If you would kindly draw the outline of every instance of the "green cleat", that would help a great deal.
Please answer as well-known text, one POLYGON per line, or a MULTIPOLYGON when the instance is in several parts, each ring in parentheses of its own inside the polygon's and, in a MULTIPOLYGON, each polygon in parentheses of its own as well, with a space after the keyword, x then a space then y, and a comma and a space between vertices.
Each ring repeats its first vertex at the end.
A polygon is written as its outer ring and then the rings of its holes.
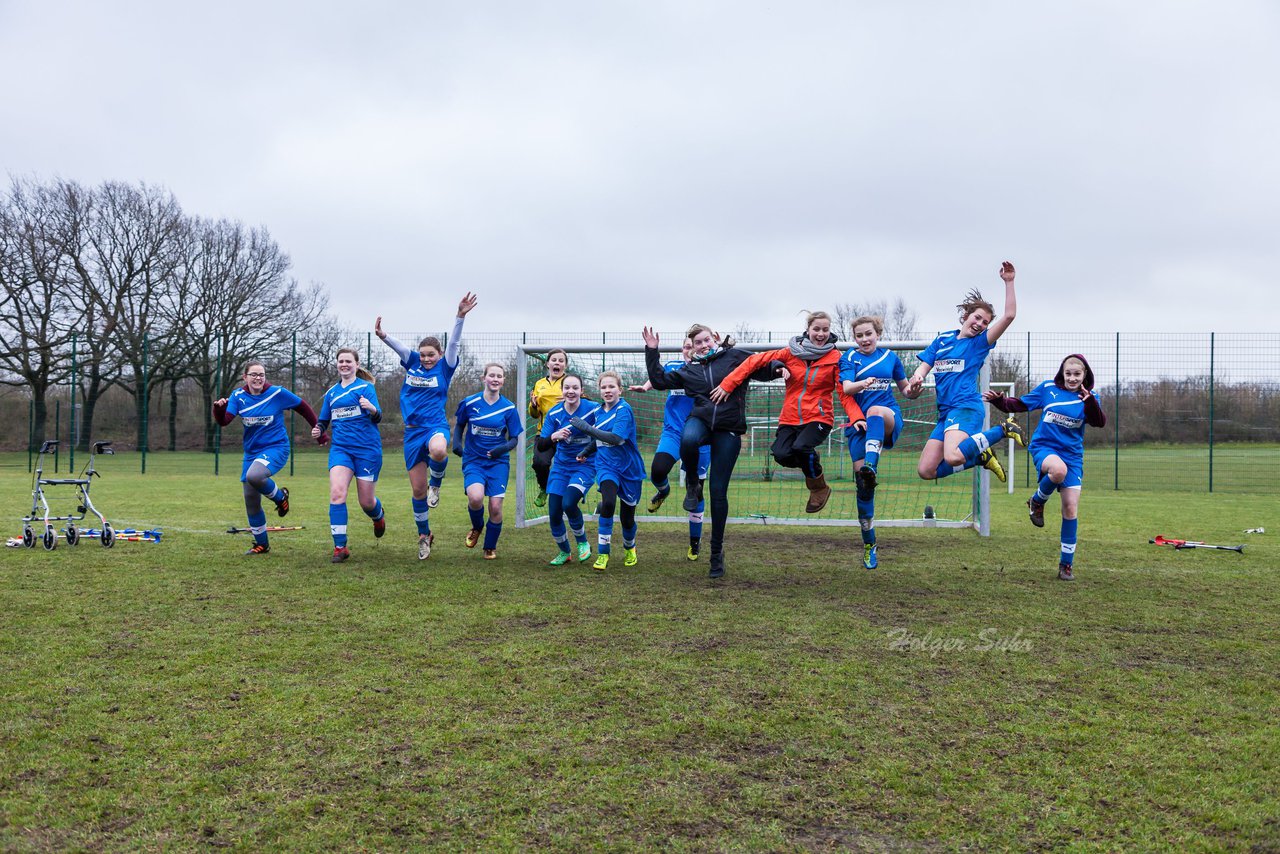
POLYGON ((546 505, 548 498, 547 492, 543 489, 540 489, 533 502, 535 506, 542 507, 546 505))
POLYGON ((591 568, 594 570, 600 572, 604 571, 608 565, 610 556, 607 554, 599 554, 591 568))
POLYGON ((591 558, 591 548, 589 543, 583 542, 577 543, 577 558, 579 562, 585 562, 591 558))
POLYGON ((696 561, 699 559, 700 549, 700 540, 698 541, 692 541, 688 549, 687 558, 690 561, 696 561))
POLYGON ((637 565, 638 561, 638 555, 635 547, 626 548, 624 554, 624 567, 631 567, 637 565))
POLYGON ((863 564, 866 569, 873 569, 878 566, 877 549, 877 544, 864 544, 864 551, 863 564))
POLYGON ((558 552, 556 556, 551 559, 547 564, 551 566, 560 566, 566 564, 570 558, 570 553, 562 550, 558 552))
POLYGON ((995 478, 1002 483, 1006 482, 1006 474, 998 458, 992 449, 988 448, 979 456, 978 461, 982 466, 992 473, 995 478))

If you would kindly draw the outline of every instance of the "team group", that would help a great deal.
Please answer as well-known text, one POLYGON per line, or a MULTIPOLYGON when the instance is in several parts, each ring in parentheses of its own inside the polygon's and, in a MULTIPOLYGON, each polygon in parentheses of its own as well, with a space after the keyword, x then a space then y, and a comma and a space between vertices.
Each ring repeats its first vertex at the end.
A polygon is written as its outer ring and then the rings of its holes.
MULTIPOLYGON (((939 418, 916 464, 918 476, 929 481, 980 465, 1005 480, 993 446, 1006 437, 1030 451, 1040 481, 1027 503, 1032 524, 1043 528, 1045 504, 1056 491, 1062 496, 1058 579, 1073 580, 1085 427, 1106 425, 1091 369, 1082 354, 1067 355, 1054 378, 1015 398, 977 387, 984 360, 1016 317, 1015 268, 1005 261, 999 271, 1006 290, 1002 315, 974 289, 957 308, 961 327, 938 336, 919 355, 919 366, 909 378, 896 352, 880 347, 881 318, 863 316, 850 324, 853 347, 841 353, 827 312, 810 312, 804 331, 782 348, 753 354, 698 323, 685 334, 682 359, 661 363, 657 333, 643 329, 648 381, 628 391, 667 390, 663 430, 648 476, 655 489, 646 509, 655 513, 671 493, 669 477, 678 460, 686 476, 683 508, 689 516, 689 560, 700 558, 706 492, 711 510, 710 577, 724 576, 729 483, 745 431, 748 380, 785 379, 785 396, 771 453, 779 465, 801 470, 808 489, 806 512, 819 513, 830 496, 817 450, 835 427, 837 401, 847 419, 846 436, 853 463, 865 568, 877 567, 874 499, 880 455, 895 446, 904 424, 894 392, 915 399, 933 371, 939 418), (1030 444, 1011 413, 1044 410, 1030 444), (1011 416, 984 432, 985 402, 1011 416)), ((599 401, 586 399, 583 378, 569 371, 567 353, 552 349, 526 406, 538 426, 533 465, 540 490, 534 504, 547 507, 556 552, 551 565, 592 559, 581 502, 593 484, 599 488, 596 570, 606 570, 611 558, 615 515, 620 520, 624 566, 636 565, 637 510, 645 477, 635 419, 617 372, 609 370, 596 377, 599 401)), ((378 317, 374 333, 395 352, 405 373, 399 400, 405 427, 404 450, 421 561, 431 554, 430 510, 437 506, 450 450, 460 455, 471 526, 465 542, 472 549, 482 541, 485 559, 496 559, 511 453, 523 428, 515 403, 502 395, 506 369, 496 362, 485 365, 481 390, 459 402, 451 431, 445 409, 465 317, 478 302, 470 292, 460 302, 447 348, 431 335, 412 349, 384 333, 378 317)), ((382 415, 372 377, 349 347, 335 354, 339 382, 325 392, 319 413, 287 389, 269 384, 261 361, 247 363, 243 386, 214 404, 214 417, 225 426, 239 415, 244 427, 243 490, 255 556, 270 551, 262 497, 274 502, 279 516, 289 513, 289 492, 271 479, 287 462, 290 444, 281 413, 295 409, 312 425, 312 438, 329 445, 330 523, 336 564, 349 558, 347 496, 354 479, 359 503, 379 538, 385 531, 385 512, 375 490, 383 458, 378 426, 382 415)))

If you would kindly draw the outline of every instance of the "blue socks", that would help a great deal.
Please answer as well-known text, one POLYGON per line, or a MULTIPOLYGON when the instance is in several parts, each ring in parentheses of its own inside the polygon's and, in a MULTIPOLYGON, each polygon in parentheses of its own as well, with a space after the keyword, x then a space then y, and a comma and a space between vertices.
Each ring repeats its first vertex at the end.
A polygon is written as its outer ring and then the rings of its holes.
POLYGON ((418 535, 430 535, 429 512, 429 508, 426 499, 411 498, 411 502, 418 535))
POLYGON ((965 456, 965 469, 970 468, 977 464, 978 458, 982 453, 1005 437, 1003 426, 997 426, 980 433, 972 435, 960 443, 959 449, 965 456))
POLYGON ((880 416, 871 416, 866 419, 866 430, 864 464, 873 469, 877 468, 884 438, 884 418, 880 416))
POLYGON ((950 475, 956 471, 954 467, 944 461, 939 464, 935 472, 935 478, 940 479, 950 475))
POLYGON ((264 511, 260 510, 255 513, 251 513, 247 514, 248 523, 253 537, 256 544, 264 545, 268 545, 268 537, 266 531, 266 516, 264 511))
POLYGON ((433 459, 428 459, 429 482, 429 486, 439 487, 446 472, 448 463, 447 455, 444 460, 438 462, 433 459))
POLYGON ((1060 564, 1072 565, 1077 542, 1078 519, 1063 519, 1061 525, 1061 545, 1060 564))
POLYGON ((468 506, 468 511, 472 530, 482 530, 484 523, 484 512, 483 507, 474 509, 468 506))
POLYGON ((691 543, 698 541, 702 538, 704 519, 704 502, 699 502, 698 511, 688 514, 688 526, 691 543))
POLYGON ((486 523, 483 548, 487 550, 491 550, 495 549, 502 529, 502 523, 490 521, 486 523))
POLYGON ((1032 498, 1035 503, 1041 504, 1045 504, 1056 490, 1058 489, 1058 485, 1053 482, 1047 475, 1043 475, 1038 482, 1038 487, 1032 498))
POLYGON ((602 516, 597 519, 598 529, 598 553, 601 555, 609 555, 611 552, 611 543, 614 520, 613 516, 602 516))
POLYGON ((566 553, 570 551, 564 519, 563 497, 555 492, 549 493, 547 508, 549 516, 549 526, 551 534, 560 551, 566 553))
POLYGON ((863 543, 875 545, 876 541, 875 531, 873 526, 874 510, 874 501, 864 501, 859 498, 856 502, 861 535, 863 543))
POLYGON ((347 542, 347 531, 348 515, 346 503, 338 504, 331 503, 329 507, 329 515, 332 539, 336 548, 346 547, 347 542))
POLYGON ((364 511, 369 518, 376 521, 384 517, 384 510, 380 499, 376 498, 374 508, 364 511))

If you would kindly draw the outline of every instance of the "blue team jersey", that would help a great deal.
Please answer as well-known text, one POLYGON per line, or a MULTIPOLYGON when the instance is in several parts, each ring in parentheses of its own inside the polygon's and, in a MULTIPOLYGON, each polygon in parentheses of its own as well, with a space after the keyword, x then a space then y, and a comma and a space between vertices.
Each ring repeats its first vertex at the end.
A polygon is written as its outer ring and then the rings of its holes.
POLYGON ((406 426, 419 427, 447 427, 446 405, 450 383, 457 366, 450 366, 442 356, 431 369, 423 368, 418 350, 411 350, 401 363, 406 372, 400 395, 401 413, 406 426))
POLYGON ((556 443, 553 464, 566 465, 581 465, 576 458, 587 450, 593 441, 590 437, 572 428, 569 422, 572 417, 580 417, 586 419, 588 415, 598 408, 598 403, 582 398, 578 407, 572 414, 566 412, 563 401, 559 402, 546 414, 540 435, 548 439, 553 433, 567 426, 572 431, 569 439, 556 443))
MULTIPOLYGON (((693 398, 685 394, 684 388, 670 389, 665 402, 663 429, 677 434, 682 433, 684 425, 693 408, 694 402, 693 398)), ((686 365, 686 361, 682 359, 663 363, 663 373, 668 373, 678 370, 686 365)))
POLYGON ((854 399, 865 414, 873 406, 882 406, 901 411, 893 393, 898 382, 906 378, 905 370, 898 355, 892 350, 878 348, 870 354, 864 354, 854 348, 846 351, 840 361, 840 382, 873 379, 872 385, 855 395, 854 399))
POLYGON ((320 421, 329 421, 333 446, 355 453, 380 453, 382 447, 378 428, 372 419, 372 413, 367 412, 358 404, 361 397, 368 399, 380 413, 381 409, 373 382, 358 378, 345 388, 339 382, 325 392, 318 417, 320 421))
POLYGON ((978 385, 979 374, 988 354, 996 346, 990 343, 985 332, 973 337, 963 338, 959 336, 959 330, 953 330, 938 336, 918 357, 920 361, 932 365, 936 385, 937 403, 940 412, 956 408, 984 408, 978 385))
MULTIPOLYGON (((461 400, 454 415, 457 425, 465 425, 463 461, 487 461, 491 459, 488 455, 491 450, 505 447, 510 439, 520 435, 523 429, 515 403, 500 395, 494 403, 488 403, 481 392, 461 400)), ((510 455, 504 451, 497 459, 505 459, 510 455)))
MULTIPOLYGON (((1081 462, 1083 457, 1085 423, 1085 402, 1075 393, 1059 387, 1050 379, 1019 398, 1030 410, 1043 409, 1043 416, 1032 437, 1029 448, 1033 454, 1040 450, 1052 452, 1060 456, 1067 462, 1081 462)), ((1096 391, 1091 393, 1097 399, 1096 391)))
POLYGON ((637 444, 637 430, 633 410, 625 400, 620 399, 612 409, 606 410, 604 406, 599 406, 588 415, 583 417, 585 421, 600 430, 616 434, 623 438, 623 443, 616 446, 599 443, 596 455, 596 467, 599 474, 612 473, 625 482, 643 480, 645 475, 645 466, 637 444))
POLYGON ((228 415, 240 417, 244 427, 243 446, 245 455, 254 455, 269 449, 282 448, 289 449, 290 441, 282 414, 301 403, 302 399, 285 388, 267 385, 261 394, 253 395, 242 387, 235 390, 228 399, 227 410, 228 415))

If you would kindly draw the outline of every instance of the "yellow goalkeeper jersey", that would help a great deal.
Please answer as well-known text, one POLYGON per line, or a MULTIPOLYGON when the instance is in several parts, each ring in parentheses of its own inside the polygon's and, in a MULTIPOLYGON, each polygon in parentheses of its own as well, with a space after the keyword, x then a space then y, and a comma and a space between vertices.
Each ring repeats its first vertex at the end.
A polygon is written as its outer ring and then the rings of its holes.
POLYGON ((563 376, 557 379, 553 380, 548 377, 540 378, 534 385, 527 411, 529 416, 538 419, 534 432, 541 430, 543 416, 562 399, 563 376))

